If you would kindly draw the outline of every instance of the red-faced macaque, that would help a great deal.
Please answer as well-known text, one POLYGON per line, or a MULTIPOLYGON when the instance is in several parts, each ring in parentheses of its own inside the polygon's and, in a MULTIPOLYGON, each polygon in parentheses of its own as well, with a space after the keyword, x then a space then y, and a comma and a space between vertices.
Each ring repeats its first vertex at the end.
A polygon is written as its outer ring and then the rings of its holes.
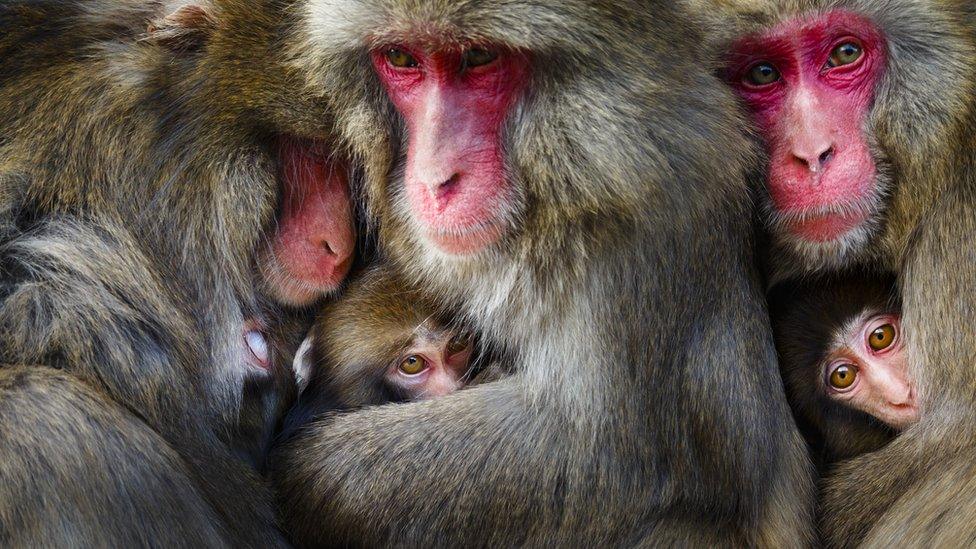
POLYGON ((843 278, 828 281, 785 283, 771 293, 773 324, 787 396, 802 428, 806 429, 815 453, 823 465, 879 449, 899 432, 917 422, 919 412, 916 392, 908 374, 908 354, 900 316, 892 294, 892 280, 843 278))
POLYGON ((976 521, 946 519, 950 515, 972 517, 974 509, 959 510, 976 498, 945 486, 964 486, 960 479, 971 478, 976 442, 972 433, 976 400, 976 332, 966 329, 976 308, 976 263, 972 259, 972 235, 976 233, 976 68, 976 34, 971 0, 890 0, 882 2, 855 0, 689 0, 727 36, 725 78, 741 97, 769 155, 761 196, 771 245, 763 251, 772 281, 855 268, 895 272, 903 325, 910 338, 908 367, 923 405, 918 423, 880 450, 847 461, 835 468, 825 485, 823 531, 829 546, 969 545, 976 536, 976 521))
POLYGON ((362 161, 364 209, 383 255, 406 282, 428 292, 509 360, 510 377, 436 398, 320 416, 291 438, 272 465, 284 523, 298 545, 500 545, 791 545, 812 541, 813 471, 777 374, 774 345, 755 257, 748 176, 759 156, 748 139, 732 93, 713 72, 719 58, 693 16, 675 2, 564 0, 305 0, 293 10, 299 44, 288 52, 308 77, 307 90, 328 100, 352 157, 362 161))

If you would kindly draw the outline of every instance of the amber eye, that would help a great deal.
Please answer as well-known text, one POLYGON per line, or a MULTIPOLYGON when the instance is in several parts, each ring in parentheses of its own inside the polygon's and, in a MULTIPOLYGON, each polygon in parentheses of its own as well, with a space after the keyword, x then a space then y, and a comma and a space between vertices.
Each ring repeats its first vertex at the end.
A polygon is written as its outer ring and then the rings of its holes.
POLYGON ((390 48, 385 53, 386 58, 392 66, 400 68, 413 68, 418 66, 418 63, 412 55, 402 49, 396 48, 390 48))
POLYGON ((895 338, 896 332, 894 326, 890 324, 885 324, 872 331, 868 338, 868 343, 871 348, 876 351, 884 350, 891 345, 895 338))
POLYGON ((453 338, 447 345, 447 354, 452 355, 464 350, 468 347, 470 340, 470 334, 466 333, 461 333, 453 338))
POLYGON ((831 371, 828 381, 832 388, 840 390, 846 389, 852 386, 856 379, 857 375, 857 368, 851 364, 841 364, 831 371))
POLYGON ((494 61, 498 56, 497 52, 476 48, 472 48, 464 53, 463 60, 465 67, 476 67, 486 65, 494 61))
POLYGON ((757 86, 767 85, 780 80, 780 73, 773 65, 767 62, 763 62, 755 65, 749 70, 745 78, 748 83, 757 86))
POLYGON ((862 49, 858 44, 851 42, 845 42, 833 49, 827 63, 829 67, 836 67, 853 63, 862 56, 862 49))
POLYGON ((411 355, 402 361, 399 368, 402 372, 409 375, 415 375, 424 371, 428 366, 426 359, 417 355, 411 355))

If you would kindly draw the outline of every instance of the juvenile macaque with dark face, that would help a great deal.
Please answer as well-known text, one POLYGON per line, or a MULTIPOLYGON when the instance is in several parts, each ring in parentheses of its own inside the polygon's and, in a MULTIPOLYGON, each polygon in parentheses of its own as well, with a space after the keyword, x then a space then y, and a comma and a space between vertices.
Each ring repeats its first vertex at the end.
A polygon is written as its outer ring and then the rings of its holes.
POLYGON ((810 285, 788 285, 778 288, 773 295, 773 319, 784 380, 788 396, 801 425, 813 431, 814 447, 822 451, 822 457, 826 463, 847 458, 880 448, 899 432, 918 421, 916 392, 907 372, 907 352, 899 311, 890 298, 892 285, 873 281, 846 279, 810 285))

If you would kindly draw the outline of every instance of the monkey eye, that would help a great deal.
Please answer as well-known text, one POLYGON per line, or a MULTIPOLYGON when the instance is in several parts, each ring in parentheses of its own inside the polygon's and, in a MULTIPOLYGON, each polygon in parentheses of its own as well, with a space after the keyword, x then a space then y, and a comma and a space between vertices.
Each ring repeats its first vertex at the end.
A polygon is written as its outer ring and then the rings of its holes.
POLYGON ((833 367, 828 376, 828 383, 831 388, 840 391, 846 390, 853 386, 857 378, 858 370, 855 365, 848 363, 841 363, 833 367))
POLYGON ((419 64, 415 58, 409 53, 399 48, 394 47, 388 49, 384 54, 388 62, 393 66, 399 68, 416 68, 419 64))
POLYGON ((496 52, 479 48, 472 48, 463 53, 463 64, 465 68, 479 67, 491 63, 498 57, 498 53, 496 52))
POLYGON ((448 355, 453 355, 466 349, 469 345, 471 337, 469 333, 463 332, 451 339, 447 346, 447 351, 448 355))
POLYGON ((746 74, 744 80, 749 84, 756 86, 764 86, 775 82, 780 79, 780 74, 776 67, 770 63, 766 62, 760 62, 750 68, 746 74))
POLYGON ((861 56, 863 52, 861 46, 854 42, 848 41, 837 46, 833 49, 827 62, 827 67, 832 68, 851 64, 858 60, 861 56))
POLYGON ((868 344, 874 351, 880 351, 890 347, 894 340, 896 335, 896 328, 891 324, 885 324, 874 329, 868 336, 868 344))
POLYGON ((400 371, 408 375, 415 375, 419 374, 428 368, 428 363, 426 359, 418 355, 410 355, 401 362, 399 366, 400 371))

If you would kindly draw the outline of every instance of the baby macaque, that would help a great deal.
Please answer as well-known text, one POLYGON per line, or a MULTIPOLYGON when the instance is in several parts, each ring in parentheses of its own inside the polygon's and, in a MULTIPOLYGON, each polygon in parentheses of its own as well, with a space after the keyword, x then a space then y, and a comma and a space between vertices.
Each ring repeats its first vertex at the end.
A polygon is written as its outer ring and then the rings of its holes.
POLYGON ((475 382, 484 382, 501 376, 498 367, 482 369, 477 367, 483 354, 476 350, 476 343, 469 332, 441 316, 436 306, 418 290, 401 281, 391 269, 381 264, 372 267, 355 279, 339 299, 323 308, 296 356, 296 374, 304 403, 317 401, 316 409, 351 409, 364 406, 416 400, 447 395, 475 382))
POLYGON ((790 285, 779 288, 771 295, 771 313, 782 372, 788 398, 800 425, 811 437, 825 464, 881 448, 899 432, 917 421, 918 411, 915 392, 907 371, 907 356, 898 307, 892 297, 893 284, 888 280, 843 279, 828 282, 790 285))

